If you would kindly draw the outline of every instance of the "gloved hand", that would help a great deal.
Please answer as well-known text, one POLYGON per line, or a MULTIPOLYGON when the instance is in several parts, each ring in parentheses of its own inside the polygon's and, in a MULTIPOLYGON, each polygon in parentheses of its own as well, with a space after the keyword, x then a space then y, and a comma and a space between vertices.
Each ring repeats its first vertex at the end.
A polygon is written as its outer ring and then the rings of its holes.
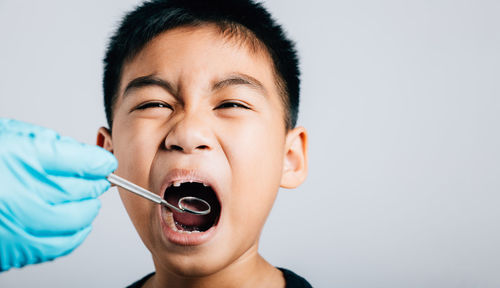
POLYGON ((83 144, 67 137, 61 137, 54 131, 18 121, 0 118, 0 272, 12 268, 47 261, 69 253, 82 243, 91 230, 91 223, 96 216, 100 207, 100 201, 96 198, 111 186, 105 177, 117 168, 117 161, 112 154, 96 146, 83 144))

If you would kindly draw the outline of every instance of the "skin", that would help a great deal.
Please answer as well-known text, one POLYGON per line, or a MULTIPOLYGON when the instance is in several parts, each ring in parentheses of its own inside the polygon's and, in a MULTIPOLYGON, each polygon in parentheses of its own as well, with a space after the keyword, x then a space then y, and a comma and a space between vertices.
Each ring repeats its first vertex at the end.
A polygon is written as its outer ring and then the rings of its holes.
POLYGON ((284 287, 285 283, 281 272, 258 255, 258 246, 261 230, 275 200, 279 187, 294 188, 302 183, 307 173, 307 134, 303 127, 285 129, 283 105, 276 84, 272 63, 267 51, 250 49, 242 40, 224 37, 213 25, 199 27, 183 27, 167 31, 150 41, 123 69, 118 98, 114 110, 112 133, 102 126, 98 131, 97 144, 114 153, 120 163, 115 173, 160 195, 165 175, 173 169, 183 169, 203 173, 216 179, 222 211, 215 235, 200 245, 185 246, 172 243, 163 235, 157 205, 119 188, 120 196, 129 215, 142 240, 151 252, 157 273, 146 283, 145 287, 284 287), (127 85, 136 78, 152 75, 169 83, 170 87, 155 85, 144 85, 126 90, 127 85), (151 103, 144 109, 137 109, 146 103, 151 103))

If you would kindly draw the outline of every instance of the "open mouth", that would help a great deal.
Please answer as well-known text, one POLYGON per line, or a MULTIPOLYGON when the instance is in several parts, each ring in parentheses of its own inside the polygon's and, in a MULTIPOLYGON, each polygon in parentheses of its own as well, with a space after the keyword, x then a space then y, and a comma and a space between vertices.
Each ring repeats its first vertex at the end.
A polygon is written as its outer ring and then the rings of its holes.
POLYGON ((193 182, 186 182, 176 181, 166 188, 164 196, 165 200, 174 206, 178 206, 178 202, 180 198, 190 196, 202 199, 209 203, 212 211, 206 215, 196 215, 188 213, 182 213, 168 209, 172 214, 173 217, 168 222, 173 222, 168 224, 174 231, 179 232, 191 233, 196 232, 202 232, 206 231, 212 227, 217 225, 221 210, 220 203, 212 187, 203 183, 193 182))

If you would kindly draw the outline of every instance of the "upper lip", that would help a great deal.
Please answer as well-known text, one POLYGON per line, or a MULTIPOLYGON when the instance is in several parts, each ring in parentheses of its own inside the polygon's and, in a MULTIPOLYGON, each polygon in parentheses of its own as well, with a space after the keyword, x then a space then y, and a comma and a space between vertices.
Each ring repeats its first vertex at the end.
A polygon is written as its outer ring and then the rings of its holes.
POLYGON ((163 198, 166 190, 169 187, 175 182, 179 181, 184 182, 193 182, 202 183, 211 187, 218 199, 221 204, 221 196, 218 191, 219 191, 218 184, 213 177, 209 174, 197 169, 173 169, 168 172, 165 176, 162 183, 161 188, 159 195, 163 198))

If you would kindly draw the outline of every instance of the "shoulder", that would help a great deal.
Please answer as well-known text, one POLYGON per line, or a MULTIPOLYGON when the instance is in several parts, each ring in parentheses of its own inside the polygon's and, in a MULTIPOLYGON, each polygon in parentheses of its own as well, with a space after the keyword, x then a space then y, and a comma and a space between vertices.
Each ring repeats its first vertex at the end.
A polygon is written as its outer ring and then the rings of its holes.
POLYGON ((139 280, 128 286, 126 287, 129 288, 141 288, 149 278, 155 274, 155 272, 153 272, 145 276, 139 280))
POLYGON ((286 284, 286 288, 312 288, 312 287, 309 282, 302 277, 287 269, 278 267, 278 269, 282 272, 285 279, 286 284))

